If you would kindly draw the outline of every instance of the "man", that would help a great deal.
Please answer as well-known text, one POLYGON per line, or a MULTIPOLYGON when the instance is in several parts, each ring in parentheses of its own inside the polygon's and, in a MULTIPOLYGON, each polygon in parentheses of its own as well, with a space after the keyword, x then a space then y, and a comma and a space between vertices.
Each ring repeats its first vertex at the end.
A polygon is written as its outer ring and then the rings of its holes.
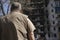
POLYGON ((34 32, 35 28, 31 21, 29 20, 28 16, 22 13, 21 14, 22 7, 21 9, 21 4, 16 2, 14 2, 13 4, 12 2, 11 9, 11 13, 7 15, 0 18, 0 33, 1 37, 0 35, 0 40, 35 40, 34 36, 34 32), (28 37, 27 35, 28 33, 28 37))

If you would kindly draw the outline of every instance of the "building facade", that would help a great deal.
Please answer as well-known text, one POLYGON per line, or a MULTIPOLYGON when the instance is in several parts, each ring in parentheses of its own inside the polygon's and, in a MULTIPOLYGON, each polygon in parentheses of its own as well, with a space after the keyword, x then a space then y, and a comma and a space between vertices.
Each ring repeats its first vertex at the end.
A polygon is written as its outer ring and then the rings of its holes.
POLYGON ((59 38, 58 40, 60 40, 60 0, 55 0, 55 12, 57 15, 58 25, 57 23, 58 28, 58 32, 59 38))
POLYGON ((49 0, 49 2, 46 8, 44 9, 47 11, 44 11, 48 14, 46 22, 47 21, 49 23, 46 23, 47 25, 45 29, 46 29, 46 35, 45 36, 46 40, 59 40, 59 34, 57 33, 59 33, 58 29, 59 31, 59 27, 58 23, 59 25, 58 18, 59 20, 58 16, 60 11, 59 7, 60 9, 59 4, 60 1, 59 0, 49 0), (58 7, 57 8, 57 6, 58 6, 58 7))

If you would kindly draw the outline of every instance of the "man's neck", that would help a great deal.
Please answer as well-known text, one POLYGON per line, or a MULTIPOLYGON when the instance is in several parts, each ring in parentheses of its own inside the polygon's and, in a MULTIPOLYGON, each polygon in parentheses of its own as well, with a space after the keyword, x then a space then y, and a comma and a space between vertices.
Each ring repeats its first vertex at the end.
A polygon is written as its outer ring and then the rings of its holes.
POLYGON ((21 13, 19 10, 15 10, 10 13, 16 12, 21 13))

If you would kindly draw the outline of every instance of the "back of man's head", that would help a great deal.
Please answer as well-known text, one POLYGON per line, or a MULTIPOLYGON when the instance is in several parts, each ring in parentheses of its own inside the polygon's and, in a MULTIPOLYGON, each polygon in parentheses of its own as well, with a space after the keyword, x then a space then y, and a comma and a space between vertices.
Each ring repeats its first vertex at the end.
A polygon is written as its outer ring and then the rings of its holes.
POLYGON ((22 10, 21 4, 17 2, 13 2, 11 5, 11 11, 18 10, 22 10))

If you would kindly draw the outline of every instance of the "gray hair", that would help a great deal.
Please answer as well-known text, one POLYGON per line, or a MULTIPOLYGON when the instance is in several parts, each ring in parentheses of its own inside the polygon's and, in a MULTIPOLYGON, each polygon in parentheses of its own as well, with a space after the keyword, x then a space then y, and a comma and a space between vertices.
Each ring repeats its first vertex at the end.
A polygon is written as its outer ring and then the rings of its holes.
POLYGON ((22 10, 22 5, 21 4, 17 2, 13 2, 11 5, 11 11, 16 10, 22 10))

